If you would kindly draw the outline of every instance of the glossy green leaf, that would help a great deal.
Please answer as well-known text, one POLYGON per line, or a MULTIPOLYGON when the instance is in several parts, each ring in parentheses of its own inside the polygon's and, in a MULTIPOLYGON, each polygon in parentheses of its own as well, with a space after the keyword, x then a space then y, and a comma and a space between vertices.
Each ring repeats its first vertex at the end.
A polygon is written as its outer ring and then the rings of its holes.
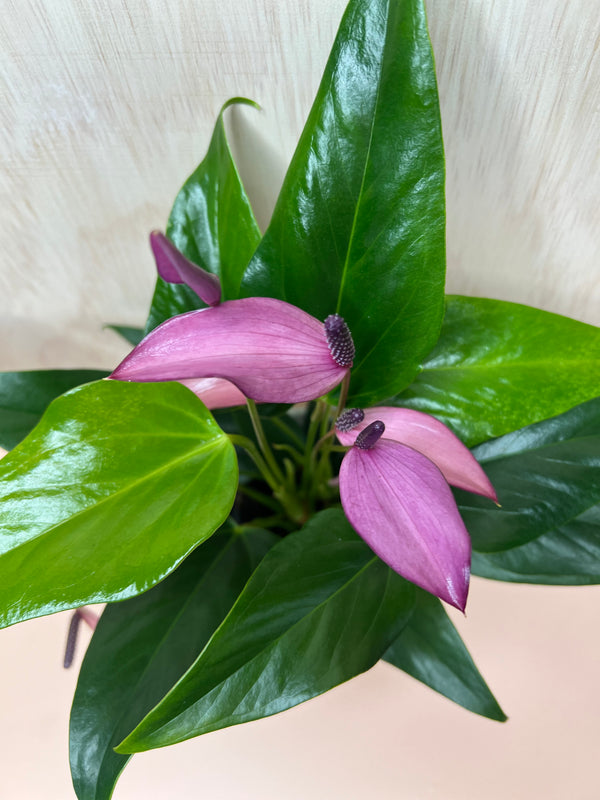
POLYGON ((101 381, 74 390, 53 402, 34 431, 0 462, 0 626, 89 603, 123 599, 141 593, 165 577, 196 546, 211 535, 225 520, 233 504, 237 483, 237 465, 232 444, 197 397, 179 384, 141 384, 101 381))
POLYGON ((439 599, 417 588, 415 609, 406 627, 384 655, 384 659, 451 700, 476 713, 497 721, 505 721, 506 717, 474 663, 466 647, 439 599))
POLYGON ((37 424, 51 401, 74 387, 106 377, 108 373, 96 370, 42 370, 38 371, 10 372, 0 373, 0 446, 10 449, 16 446, 37 424))
POLYGON ((484 444, 473 451, 496 489, 500 508, 482 497, 455 489, 461 513, 471 537, 474 549, 483 552, 500 551, 520 546, 570 521, 600 502, 600 397, 561 415, 484 444))
POLYGON ((267 551, 277 539, 272 533, 258 529, 234 529, 227 525, 224 530, 195 550, 172 575, 151 590, 135 598, 107 606, 100 620, 82 664, 72 708, 70 724, 70 754, 73 781, 78 800, 109 800, 116 782, 130 756, 116 754, 113 749, 165 695, 193 662, 228 612, 251 574, 267 551))
POLYGON ((600 582, 600 398, 596 398, 554 418, 538 423, 479 446, 474 451, 497 489, 502 509, 484 509, 474 496, 460 493, 461 512, 473 539, 473 574, 509 581, 554 584, 591 584, 600 582))
POLYGON ((111 324, 105 325, 105 327, 117 333, 131 345, 136 346, 142 339, 144 335, 144 329, 140 328, 111 324))
POLYGON ((473 552, 472 574, 487 578, 510 582, 552 585, 591 585, 600 583, 600 503, 564 524, 558 526, 530 542, 503 552, 485 553, 473 552))
POLYGON ((243 279, 243 294, 272 296, 291 302, 321 319, 336 311, 345 318, 353 334, 357 351, 352 379, 350 403, 363 406, 383 399, 405 387, 417 372, 418 365, 437 340, 442 317, 445 264, 444 162, 434 65, 422 0, 352 0, 343 18, 319 91, 287 174, 270 225, 243 279))
POLYGON ((600 394, 600 328, 523 305, 489 299, 449 296, 440 340, 423 365, 423 369, 410 387, 396 399, 396 403, 432 414, 449 426, 464 442, 470 446, 560 413, 600 394))
MULTIPOLYGON (((222 107, 205 158, 184 184, 176 198, 168 222, 166 235, 185 256, 199 266, 219 276, 222 285, 223 301, 238 297, 242 275, 261 238, 260 232, 238 173, 227 141, 223 119, 224 110, 237 102, 259 108, 253 101, 238 97, 230 100, 222 107)), ((168 284, 158 277, 146 329, 146 333, 169 317, 205 306, 199 297, 184 284, 168 284)))
POLYGON ((356 535, 339 510, 327 510, 317 515, 300 531, 289 536, 266 555, 220 628, 185 676, 118 748, 119 752, 137 752, 173 743, 213 730, 278 713, 319 694, 373 666, 408 621, 414 602, 414 587, 386 567, 356 535))

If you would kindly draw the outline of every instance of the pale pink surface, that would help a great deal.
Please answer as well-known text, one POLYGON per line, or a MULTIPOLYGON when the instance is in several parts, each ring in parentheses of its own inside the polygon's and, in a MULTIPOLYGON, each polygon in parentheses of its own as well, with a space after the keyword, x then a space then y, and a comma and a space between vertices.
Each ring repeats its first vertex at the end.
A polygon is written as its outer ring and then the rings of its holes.
POLYGON ((155 259, 158 273, 166 282, 187 285, 208 305, 218 305, 221 299, 221 288, 219 278, 193 263, 182 254, 165 235, 158 231, 153 231, 150 235, 150 243, 155 259))
POLYGON ((241 405, 246 403, 246 397, 234 384, 227 380, 220 378, 199 378, 179 381, 196 394, 209 409, 223 408, 241 405))
POLYGON ((337 432, 338 440, 345 445, 352 445, 360 432, 368 425, 377 419, 385 423, 384 437, 407 445, 423 454, 437 466, 450 484, 459 488, 497 500, 495 490, 480 465, 465 445, 442 423, 430 415, 411 409, 391 407, 373 407, 364 411, 365 416, 362 422, 349 432, 337 432))
POLYGON ((95 630, 99 617, 99 615, 90 608, 86 606, 78 608, 78 612, 82 620, 89 626, 91 630, 95 630))
POLYGON ((217 306, 187 313, 168 320, 153 331, 125 358, 112 374, 113 379, 139 381, 161 381, 208 377, 220 377, 232 381, 247 397, 263 402, 295 403, 314 399, 328 392, 338 384, 347 372, 347 368, 338 366, 331 357, 324 333, 323 323, 296 307, 279 300, 258 297, 225 302, 217 306))
POLYGON ((350 523, 378 556, 399 574, 461 610, 465 608, 469 584, 471 551, 470 539, 447 483, 440 471, 430 460, 412 448, 387 439, 380 439, 372 449, 364 450, 354 447, 345 454, 339 473, 341 503, 350 523))

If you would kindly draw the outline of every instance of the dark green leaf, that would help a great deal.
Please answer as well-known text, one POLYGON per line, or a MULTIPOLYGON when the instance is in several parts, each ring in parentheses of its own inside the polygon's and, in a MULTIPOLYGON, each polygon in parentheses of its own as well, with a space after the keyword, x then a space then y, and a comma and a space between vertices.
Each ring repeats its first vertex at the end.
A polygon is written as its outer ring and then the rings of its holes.
POLYGON ((299 532, 286 538, 266 555, 229 614, 192 667, 168 695, 118 748, 120 752, 136 752, 162 746, 227 726, 275 714, 319 694, 373 666, 408 621, 414 602, 414 587, 387 568, 355 534, 340 511, 330 510, 319 513, 299 532))
POLYGON ((257 529, 235 529, 228 527, 195 550, 171 576, 148 592, 124 602, 110 605, 105 609, 83 661, 71 712, 70 733, 71 769, 78 800, 109 800, 118 777, 130 757, 117 754, 112 750, 165 695, 193 662, 230 609, 250 575, 276 538, 269 532, 257 529))
MULTIPOLYGON (((176 198, 168 222, 166 235, 187 258, 220 278, 224 300, 238 297, 242 275, 261 237, 258 227, 229 149, 222 114, 232 104, 240 103, 257 107, 253 101, 238 97, 228 101, 221 109, 206 156, 182 187, 176 198)), ((199 297, 185 285, 167 283, 158 277, 147 326, 146 333, 169 317, 205 306, 199 297)))
POLYGON ((7 449, 14 448, 36 426, 50 402, 65 392, 77 386, 106 377, 108 373, 96 370, 41 370, 39 371, 10 372, 0 373, 0 445, 7 449))
POLYGON ((144 329, 140 328, 111 324, 105 325, 105 327, 117 333, 129 343, 135 347, 142 339, 144 335, 144 329))
POLYGON ((571 319, 519 304, 487 299, 449 296, 440 339, 413 384, 396 399, 396 404, 411 407, 434 415, 454 430, 463 441, 470 446, 557 414, 600 394, 600 329, 571 319))
POLYGON ((506 721, 506 716, 495 699, 473 661, 460 636, 447 614, 440 600, 417 588, 415 609, 405 629, 385 653, 384 659, 453 701, 476 713, 498 721, 506 721))
POLYGON ((242 289, 245 295, 266 295, 289 301, 321 319, 337 311, 348 321, 357 349, 349 402, 364 406, 397 392, 415 376, 419 364, 437 340, 442 316, 445 261, 444 163, 435 73, 422 0, 352 0, 342 21, 318 94, 291 164, 270 225, 244 277, 242 289))
POLYGON ((497 507, 479 496, 456 490, 460 510, 472 540, 474 549, 483 552, 501 551, 522 545, 571 521, 600 501, 600 397, 556 417, 484 444, 473 451, 495 487, 501 507, 497 507))
POLYGON ((178 384, 141 384, 100 381, 69 392, 51 404, 37 428, 0 462, 0 626, 6 626, 22 620, 89 603, 123 599, 141 593, 165 577, 192 550, 222 524, 233 504, 237 483, 237 467, 233 445, 195 395, 178 384))
POLYGON ((483 444, 473 451, 496 486, 502 509, 483 509, 473 496, 460 493, 461 510, 473 539, 473 572, 484 577, 520 582, 556 584, 591 584, 600 582, 600 398, 596 398, 563 414, 483 444))
POLYGON ((591 585, 600 583, 600 503, 566 523, 558 526, 527 544, 503 552, 485 553, 473 552, 472 569, 473 574, 492 579, 511 582, 553 585, 591 585))

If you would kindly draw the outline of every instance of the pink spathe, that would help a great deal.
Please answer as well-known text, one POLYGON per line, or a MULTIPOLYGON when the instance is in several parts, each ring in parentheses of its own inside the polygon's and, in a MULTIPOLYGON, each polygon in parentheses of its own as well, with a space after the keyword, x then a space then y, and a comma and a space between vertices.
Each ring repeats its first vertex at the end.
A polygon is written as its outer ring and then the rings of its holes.
POLYGON ((350 367, 341 367, 332 359, 325 335, 323 323, 291 304, 271 298, 256 297, 224 302, 217 306, 191 312, 169 319, 149 334, 121 363, 110 376, 114 379, 129 381, 163 381, 218 377, 231 381, 248 397, 259 402, 293 403, 311 400, 325 394, 341 382, 350 367))
POLYGON ((211 306, 218 305, 221 299, 221 287, 219 278, 186 258, 165 235, 158 231, 153 231, 150 235, 150 243, 154 256, 158 273, 162 279, 170 283, 181 284, 186 284, 206 303, 211 306))
POLYGON ((246 397, 234 384, 227 380, 220 378, 199 378, 179 381, 196 394, 203 403, 210 409, 216 409, 244 405, 246 402, 246 397))
POLYGON ((357 435, 375 420, 381 420, 385 425, 384 437, 405 444, 423 454, 439 468, 448 483, 459 488, 487 497, 496 502, 497 498, 494 488, 480 465, 468 449, 443 423, 429 415, 415 410, 395 407, 373 407, 364 411, 364 419, 348 432, 337 431, 337 437, 343 445, 353 445, 357 435))
POLYGON ((354 447, 345 454, 339 473, 340 497, 346 516, 357 532, 380 558, 400 575, 463 611, 465 607, 469 586, 471 551, 470 539, 446 480, 438 468, 426 457, 412 448, 382 437, 371 449, 364 450, 354 447))

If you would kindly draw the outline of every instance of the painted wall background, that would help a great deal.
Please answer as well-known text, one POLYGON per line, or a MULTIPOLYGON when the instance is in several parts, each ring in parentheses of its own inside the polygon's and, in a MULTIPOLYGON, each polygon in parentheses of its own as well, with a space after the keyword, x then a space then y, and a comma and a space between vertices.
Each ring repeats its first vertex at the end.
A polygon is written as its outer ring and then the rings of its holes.
MULTIPOLYGON (((227 122, 241 172, 264 226, 319 81, 345 0, 180 0, 1 0, 2 100, 0 134, 2 221, 0 237, 0 369, 89 366, 111 368, 127 349, 103 323, 142 324, 155 280, 147 233, 164 225, 175 192, 203 155, 221 103, 240 93, 261 102, 263 112, 233 108, 227 122)), ((157 797, 302 800, 406 799, 595 798, 600 708, 599 590, 513 586, 474 580, 467 619, 456 620, 472 653, 511 720, 504 726, 474 717, 384 664, 325 696, 279 716, 135 758, 115 790, 115 800, 157 797)), ((524 302, 600 325, 599 209, 600 168, 600 24, 596 0, 454 0, 427 0, 431 33, 436 55, 448 169, 448 290, 524 302)), ((76 674, 59 671, 67 620, 62 614, 0 632, 1 797, 12 800, 72 798, 67 761, 67 719, 76 674)))

